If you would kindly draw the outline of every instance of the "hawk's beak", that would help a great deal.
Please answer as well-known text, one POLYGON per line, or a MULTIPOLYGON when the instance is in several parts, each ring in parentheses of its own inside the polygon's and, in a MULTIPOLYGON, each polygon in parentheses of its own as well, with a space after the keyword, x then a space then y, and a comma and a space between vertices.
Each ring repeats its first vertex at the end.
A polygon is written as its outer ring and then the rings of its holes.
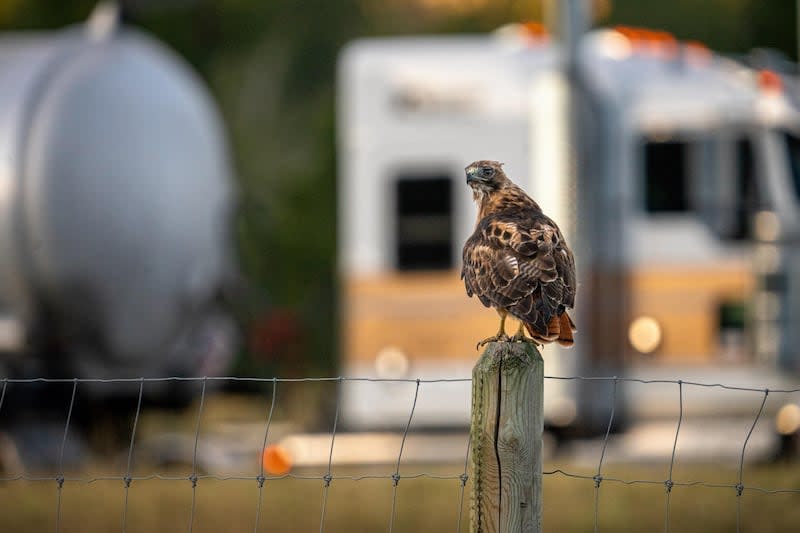
POLYGON ((486 181, 481 177, 479 173, 479 169, 475 167, 470 167, 466 169, 466 180, 467 184, 474 183, 481 183, 486 181))

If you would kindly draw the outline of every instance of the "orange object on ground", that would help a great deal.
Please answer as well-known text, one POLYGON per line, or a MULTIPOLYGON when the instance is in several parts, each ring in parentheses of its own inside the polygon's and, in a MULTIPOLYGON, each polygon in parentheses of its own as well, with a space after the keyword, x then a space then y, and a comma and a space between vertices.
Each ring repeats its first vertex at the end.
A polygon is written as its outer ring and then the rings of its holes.
POLYGON ((291 470, 293 462, 290 454, 285 448, 276 444, 265 447, 262 457, 262 463, 265 470, 269 475, 278 476, 285 475, 291 470))

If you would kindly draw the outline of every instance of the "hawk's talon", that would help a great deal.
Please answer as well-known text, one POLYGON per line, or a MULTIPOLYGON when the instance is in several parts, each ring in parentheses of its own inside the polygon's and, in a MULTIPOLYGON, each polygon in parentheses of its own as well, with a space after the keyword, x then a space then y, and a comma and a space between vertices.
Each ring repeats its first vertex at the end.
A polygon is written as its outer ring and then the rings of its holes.
POLYGON ((478 342, 476 346, 476 350, 487 344, 491 342, 507 342, 511 339, 505 334, 500 334, 484 339, 478 342))
POLYGON ((519 342, 524 343, 530 343, 534 344, 538 346, 538 343, 532 338, 525 335, 525 327, 523 322, 520 322, 519 327, 516 333, 508 340, 515 343, 519 342))
POLYGON ((537 350, 541 350, 544 346, 542 343, 538 342, 534 339, 527 336, 523 335, 516 335, 512 336, 509 340, 511 342, 517 343, 517 342, 521 343, 525 343, 532 344, 537 350))

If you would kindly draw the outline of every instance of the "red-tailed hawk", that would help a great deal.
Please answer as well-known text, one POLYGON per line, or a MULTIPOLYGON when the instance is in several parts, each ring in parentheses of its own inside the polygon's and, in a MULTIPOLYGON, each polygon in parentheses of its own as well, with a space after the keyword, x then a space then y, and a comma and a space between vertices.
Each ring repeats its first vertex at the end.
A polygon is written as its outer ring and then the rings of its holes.
POLYGON ((498 162, 482 160, 466 166, 466 181, 479 208, 475 231, 464 245, 462 275, 468 296, 476 295, 485 306, 494 308, 500 316, 500 328, 497 334, 480 342, 478 346, 495 341, 525 341, 524 326, 536 343, 543 344, 555 341, 564 346, 571 346, 576 328, 566 310, 573 307, 576 289, 574 257, 556 223, 544 214, 538 204, 506 176, 498 162), (513 337, 506 336, 504 326, 508 313, 520 321, 519 329, 513 337))

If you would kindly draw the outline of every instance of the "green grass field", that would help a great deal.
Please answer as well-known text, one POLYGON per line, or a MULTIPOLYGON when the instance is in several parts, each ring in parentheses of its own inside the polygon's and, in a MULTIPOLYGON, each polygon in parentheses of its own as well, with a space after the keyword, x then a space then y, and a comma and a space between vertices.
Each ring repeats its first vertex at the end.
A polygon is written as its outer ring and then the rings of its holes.
MULTIPOLYGON (((459 511, 460 481, 451 479, 400 479, 397 491, 394 532, 456 531, 459 512, 463 512, 461 532, 469 529, 469 483, 463 509, 459 511)), ((388 531, 392 505, 392 482, 387 479, 365 479, 357 481, 334 479, 329 489, 326 509, 325 532, 388 531)), ((189 531, 193 494, 189 480, 135 480, 129 491, 127 532, 189 531)), ((258 494, 255 481, 201 479, 197 484, 193 532, 254 531, 258 494)), ((605 480, 599 491, 598 521, 601 531, 664 531, 666 495, 663 485, 636 484, 632 486, 605 480)), ((278 532, 319 531, 324 488, 321 480, 280 479, 266 482, 263 491, 260 531, 278 532)), ((61 532, 122 531, 124 493, 122 481, 68 482, 63 486, 61 504, 61 532)), ((736 531, 736 498, 734 488, 674 487, 670 504, 670 530, 678 532, 736 531)), ((0 481, 0 531, 19 532, 56 531, 57 514, 56 482, 0 481)), ((544 524, 546 531, 591 531, 594 524, 596 491, 593 481, 548 474, 544 483, 544 524)), ((741 502, 742 531, 766 532, 795 531, 800 523, 800 493, 766 494, 745 490, 741 502)), ((800 465, 745 467, 744 485, 768 488, 800 489, 800 465)), ((736 468, 685 465, 675 470, 675 481, 701 480, 713 483, 736 483, 736 468)), ((664 468, 609 465, 604 475, 627 479, 664 479, 664 468)), ((391 466, 362 468, 336 468, 333 475, 390 475, 391 466)), ((432 468, 428 466, 404 465, 400 473, 429 472, 457 476, 458 466, 432 468)), ((310 475, 323 474, 318 470, 296 473, 310 475)), ((576 467, 575 472, 592 475, 576 467)))

